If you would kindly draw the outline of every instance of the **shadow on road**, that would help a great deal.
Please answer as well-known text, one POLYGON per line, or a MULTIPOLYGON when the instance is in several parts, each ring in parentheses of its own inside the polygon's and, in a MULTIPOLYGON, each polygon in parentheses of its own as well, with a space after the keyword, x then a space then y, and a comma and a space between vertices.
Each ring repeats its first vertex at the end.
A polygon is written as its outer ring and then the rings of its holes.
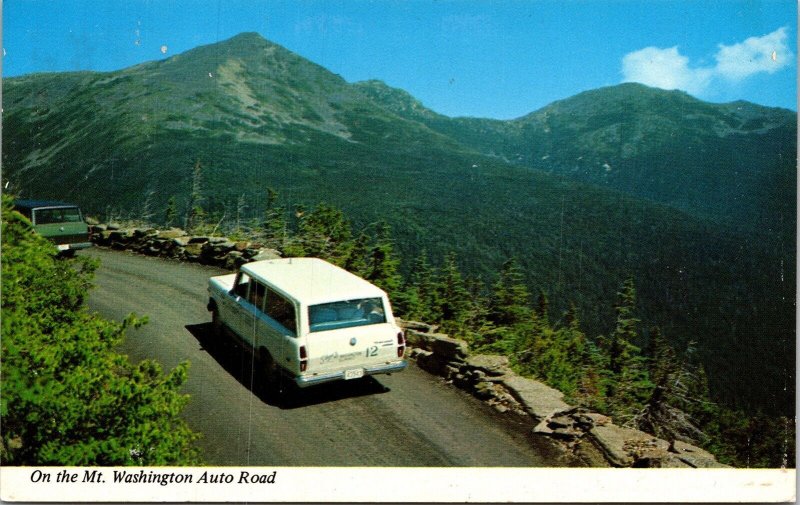
POLYGON ((238 345, 230 338, 220 338, 215 336, 212 324, 208 322, 184 326, 197 340, 203 349, 240 383, 267 404, 284 409, 291 409, 345 399, 388 392, 390 390, 372 377, 348 381, 338 381, 301 389, 288 378, 282 377, 280 385, 271 388, 265 387, 264 381, 251 352, 238 345))

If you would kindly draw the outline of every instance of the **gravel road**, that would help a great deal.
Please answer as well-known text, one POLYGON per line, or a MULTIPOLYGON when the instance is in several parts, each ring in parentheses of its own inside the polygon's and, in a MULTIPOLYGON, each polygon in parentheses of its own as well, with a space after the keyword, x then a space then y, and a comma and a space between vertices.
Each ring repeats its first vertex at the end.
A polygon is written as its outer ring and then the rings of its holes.
POLYGON ((134 362, 152 357, 168 369, 187 359, 192 364, 184 391, 192 396, 183 414, 192 428, 204 435, 199 444, 207 464, 221 466, 451 466, 516 467, 567 466, 572 464, 551 441, 530 435, 530 429, 509 414, 501 414, 467 394, 418 369, 413 363, 401 373, 356 381, 333 383, 299 391, 288 401, 260 397, 250 391, 250 357, 236 349, 210 345, 210 315, 206 310, 208 277, 224 272, 216 268, 95 248, 79 253, 102 260, 89 301, 90 309, 118 322, 131 312, 148 316, 150 322, 139 330, 130 330, 120 350, 134 362))

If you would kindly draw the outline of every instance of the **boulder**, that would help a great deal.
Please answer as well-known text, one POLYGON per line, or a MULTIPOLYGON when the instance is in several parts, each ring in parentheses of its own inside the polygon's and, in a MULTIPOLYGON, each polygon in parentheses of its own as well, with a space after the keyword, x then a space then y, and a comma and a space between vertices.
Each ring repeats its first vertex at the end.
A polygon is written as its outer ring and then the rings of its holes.
POLYGON ((397 318, 396 317, 396 321, 399 326, 405 330, 413 330, 418 331, 424 333, 429 333, 433 331, 434 326, 426 323, 414 321, 407 321, 397 318))
POLYGON ((563 401, 563 393, 535 380, 513 375, 503 376, 502 383, 511 394, 522 406, 524 410, 538 422, 550 417, 555 413, 564 411, 571 407, 563 401))
POLYGON ((467 357, 466 361, 466 365, 489 376, 496 377, 504 375, 511 372, 509 368, 509 360, 506 356, 480 354, 467 357))
POLYGON ((175 237, 172 239, 172 243, 176 246, 181 247, 185 247, 189 245, 191 238, 192 237, 185 236, 181 236, 179 237, 175 237))
POLYGON ((250 258, 253 261, 257 261, 273 259, 277 259, 281 258, 280 253, 273 249, 263 248, 258 250, 256 254, 250 258))
POLYGON ((107 224, 107 229, 110 230, 119 230, 121 227, 122 226, 117 223, 112 222, 107 224))
POLYGON ((219 244, 227 242, 230 240, 226 237, 212 236, 213 237, 208 237, 207 241, 211 244, 219 244))
POLYGON ((421 332, 417 330, 411 329, 407 329, 405 333, 407 343, 411 346, 425 349, 430 351, 430 335, 426 332, 421 332))
POLYGON ((669 444, 665 441, 657 439, 650 435, 640 431, 609 424, 604 426, 596 426, 589 431, 590 437, 611 464, 618 467, 631 467, 637 458, 637 452, 652 459, 654 450, 659 450, 666 454, 669 444))
POLYGON ((468 356, 468 345, 464 340, 457 339, 441 334, 432 334, 431 349, 437 356, 439 356, 448 361, 462 361, 468 356))
POLYGON ((444 376, 445 368, 442 363, 433 352, 421 349, 416 354, 417 365, 424 370, 435 375, 444 376))
POLYGON ((136 239, 141 239, 145 237, 158 234, 157 230, 153 228, 136 228, 132 230, 132 236, 136 239))
POLYGON ((188 243, 184 248, 184 256, 189 259, 194 259, 194 260, 198 259, 202 252, 202 243, 188 243))
POLYGON ((681 441, 675 441, 674 445, 675 457, 690 466, 696 468, 730 468, 729 466, 718 462, 714 456, 710 453, 701 448, 689 444, 681 441))
POLYGON ((162 238, 169 239, 173 239, 186 236, 187 234, 185 231, 179 228, 169 228, 171 229, 159 231, 158 236, 162 238))
POLYGON ((201 244, 207 242, 208 242, 209 238, 205 236, 194 236, 190 237, 189 242, 191 244, 201 244))
POLYGON ((487 382, 480 382, 475 385, 474 390, 474 395, 477 397, 485 400, 496 396, 495 385, 491 383, 487 382))

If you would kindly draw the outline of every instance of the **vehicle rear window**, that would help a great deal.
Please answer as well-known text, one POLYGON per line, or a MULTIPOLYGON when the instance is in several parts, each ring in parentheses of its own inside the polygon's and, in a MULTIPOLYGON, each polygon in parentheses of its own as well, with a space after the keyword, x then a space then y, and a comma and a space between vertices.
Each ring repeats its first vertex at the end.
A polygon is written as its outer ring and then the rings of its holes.
POLYGON ((82 221, 79 209, 76 206, 71 208, 38 209, 34 210, 35 224, 39 225, 44 224, 78 222, 82 221))
POLYGON ((320 331, 383 323, 387 321, 381 297, 376 297, 321 304, 309 306, 308 311, 311 332, 320 331))

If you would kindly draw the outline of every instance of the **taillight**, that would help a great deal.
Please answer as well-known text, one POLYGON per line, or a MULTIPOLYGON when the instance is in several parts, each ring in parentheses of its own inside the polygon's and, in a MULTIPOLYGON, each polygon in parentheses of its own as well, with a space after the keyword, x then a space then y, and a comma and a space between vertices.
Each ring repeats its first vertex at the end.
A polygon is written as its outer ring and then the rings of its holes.
POLYGON ((304 346, 300 346, 299 350, 300 358, 300 370, 301 372, 305 372, 307 368, 308 361, 306 347, 304 346))
POLYGON ((402 331, 397 333, 397 341, 398 345, 397 350, 397 357, 402 358, 404 354, 405 346, 405 340, 403 332, 402 331))

